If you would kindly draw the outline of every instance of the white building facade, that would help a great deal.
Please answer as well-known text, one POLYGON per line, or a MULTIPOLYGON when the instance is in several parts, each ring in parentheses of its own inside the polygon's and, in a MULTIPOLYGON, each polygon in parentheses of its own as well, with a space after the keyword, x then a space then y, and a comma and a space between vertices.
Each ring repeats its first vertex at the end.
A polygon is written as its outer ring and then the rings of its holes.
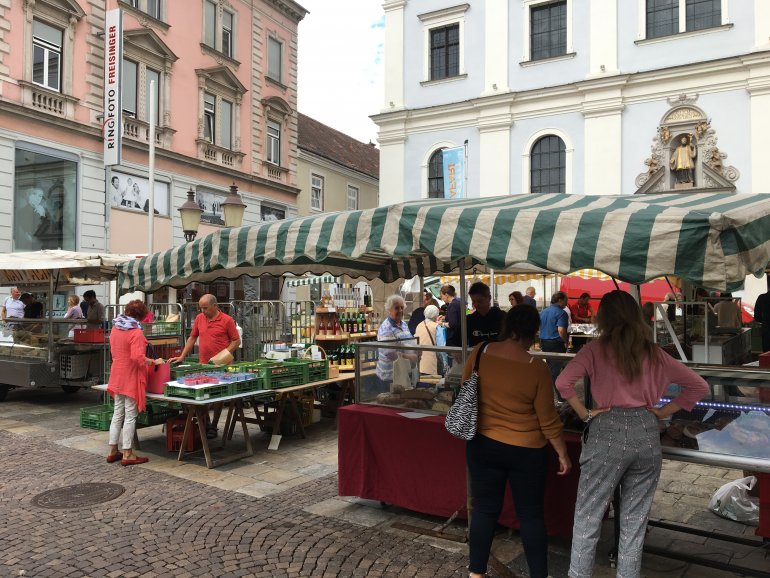
POLYGON ((763 0, 479 0, 459 4, 452 0, 385 0, 385 98, 382 112, 373 117, 380 129, 380 205, 442 195, 441 149, 465 145, 467 153, 467 197, 546 192, 585 194, 626 194, 667 190, 696 191, 705 189, 746 193, 770 193, 770 2, 763 0), (682 157, 690 158, 691 166, 678 165, 682 157))

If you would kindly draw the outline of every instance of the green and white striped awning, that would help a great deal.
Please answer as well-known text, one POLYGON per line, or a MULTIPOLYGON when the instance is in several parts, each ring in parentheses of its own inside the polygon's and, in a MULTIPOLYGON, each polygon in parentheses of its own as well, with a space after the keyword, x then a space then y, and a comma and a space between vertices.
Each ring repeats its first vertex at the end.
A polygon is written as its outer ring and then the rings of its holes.
POLYGON ((331 275, 322 275, 320 276, 294 278, 290 278, 286 280, 286 287, 296 287, 324 283, 336 283, 338 279, 331 275))
POLYGON ((419 276, 456 272, 461 258, 468 270, 490 267, 496 270, 515 270, 521 264, 563 274, 586 268, 597 269, 620 280, 636 284, 665 275, 676 275, 696 285, 717 290, 732 289, 742 284, 747 274, 763 270, 770 260, 770 194, 749 195, 696 193, 613 196, 542 194, 450 200, 426 199, 373 209, 317 215, 219 231, 166 251, 130 261, 124 266, 119 279, 120 289, 151 291, 164 286, 182 287, 194 281, 207 282, 218 278, 233 279, 243 275, 321 274, 358 276, 387 282, 419 276))

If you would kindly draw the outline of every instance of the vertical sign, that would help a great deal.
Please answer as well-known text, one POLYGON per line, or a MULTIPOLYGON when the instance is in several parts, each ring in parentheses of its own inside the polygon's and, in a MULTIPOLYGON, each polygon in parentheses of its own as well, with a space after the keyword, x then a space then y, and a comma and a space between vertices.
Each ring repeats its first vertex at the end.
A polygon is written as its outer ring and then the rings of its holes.
POLYGON ((105 30, 104 87, 104 103, 103 124, 102 128, 103 138, 104 166, 110 166, 120 164, 121 160, 122 121, 122 105, 121 82, 123 42, 122 19, 122 13, 120 9, 106 11, 105 30))
POLYGON ((450 199, 465 197, 465 146, 450 148, 442 150, 444 186, 444 197, 450 199))

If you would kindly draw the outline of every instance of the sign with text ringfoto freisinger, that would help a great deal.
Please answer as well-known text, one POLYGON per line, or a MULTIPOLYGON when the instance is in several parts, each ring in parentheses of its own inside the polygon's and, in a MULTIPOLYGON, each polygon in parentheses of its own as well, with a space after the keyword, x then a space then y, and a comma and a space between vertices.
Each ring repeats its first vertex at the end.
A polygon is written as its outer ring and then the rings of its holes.
POLYGON ((120 165, 121 159, 122 137, 122 112, 121 77, 123 45, 123 34, 122 13, 120 9, 106 11, 105 22, 104 80, 104 107, 102 125, 104 166, 120 165))

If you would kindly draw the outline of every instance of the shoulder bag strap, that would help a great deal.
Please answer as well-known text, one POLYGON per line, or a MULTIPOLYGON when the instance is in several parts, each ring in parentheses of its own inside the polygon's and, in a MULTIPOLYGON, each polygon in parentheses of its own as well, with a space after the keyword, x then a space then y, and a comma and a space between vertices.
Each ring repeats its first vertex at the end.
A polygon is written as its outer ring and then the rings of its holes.
POLYGON ((425 325, 426 330, 428 334, 432 344, 434 346, 436 345, 435 341, 432 335, 431 334, 430 330, 427 325, 427 323, 426 321, 422 321, 423 325, 425 325))
POLYGON ((480 361, 481 356, 484 351, 489 343, 488 341, 485 341, 482 345, 479 351, 475 360, 473 371, 474 373, 478 373, 478 372, 480 361))

